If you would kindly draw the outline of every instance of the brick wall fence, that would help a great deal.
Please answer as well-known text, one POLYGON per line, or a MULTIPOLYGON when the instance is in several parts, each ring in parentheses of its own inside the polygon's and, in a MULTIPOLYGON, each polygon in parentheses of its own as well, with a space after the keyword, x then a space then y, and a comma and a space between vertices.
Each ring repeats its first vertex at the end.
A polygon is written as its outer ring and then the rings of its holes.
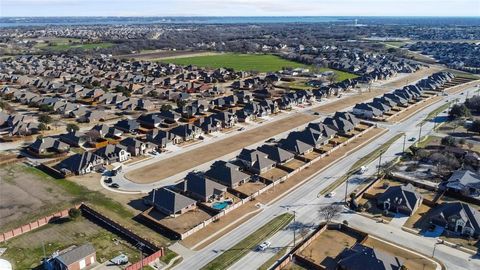
POLYGON ((141 269, 146 266, 150 263, 163 256, 164 254, 163 249, 162 249, 147 257, 142 260, 135 263, 126 267, 125 270, 137 270, 141 269))
MULTIPOLYGON (((17 236, 21 235, 30 231, 48 224, 49 222, 54 220, 57 219, 67 217, 68 215, 69 208, 41 218, 37 220, 21 226, 17 228, 0 234, 0 243, 10 239, 17 236)), ((73 207, 78 209, 81 205, 76 205, 73 207)))

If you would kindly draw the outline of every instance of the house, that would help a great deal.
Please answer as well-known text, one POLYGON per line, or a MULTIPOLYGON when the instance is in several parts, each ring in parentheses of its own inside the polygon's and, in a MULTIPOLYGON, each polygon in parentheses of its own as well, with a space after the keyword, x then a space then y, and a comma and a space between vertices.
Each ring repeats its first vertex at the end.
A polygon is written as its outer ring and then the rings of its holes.
POLYGON ((153 150, 154 148, 152 144, 145 142, 143 142, 137 139, 130 137, 119 142, 119 144, 125 146, 127 151, 133 156, 137 156, 144 155, 148 152, 153 150))
POLYGON ((165 121, 163 117, 162 119, 158 114, 146 114, 142 115, 137 118, 137 122, 143 127, 153 129, 153 128, 157 128, 165 121))
POLYGON ((171 144, 175 144, 180 142, 178 137, 170 132, 158 130, 155 129, 148 133, 146 137, 146 141, 153 144, 157 145, 160 148, 164 148, 171 144))
POLYGON ((308 128, 319 131, 322 135, 324 137, 328 139, 328 140, 333 139, 336 133, 336 131, 323 123, 309 123, 307 127, 308 128))
POLYGON ((357 103, 352 110, 352 113, 357 116, 360 117, 364 118, 369 119, 380 117, 383 115, 383 111, 374 106, 370 103, 357 103))
POLYGON ((65 174, 72 173, 77 175, 81 175, 89 173, 103 166, 104 162, 103 158, 93 153, 89 152, 83 152, 85 153, 77 154, 73 155, 63 160, 58 164, 55 167, 59 170, 65 174))
POLYGON ((350 248, 347 248, 343 251, 336 257, 338 270, 365 270, 367 265, 369 270, 400 270, 403 264, 403 260, 389 253, 387 253, 377 249, 365 246, 359 243, 357 243, 350 248))
POLYGON ((227 190, 227 187, 221 184, 211 180, 205 177, 203 173, 197 172, 190 172, 185 178, 185 179, 174 187, 181 192, 186 194, 191 197, 203 202, 207 202, 220 199, 224 196, 227 190))
POLYGON ((145 203, 154 207, 158 211, 164 214, 174 217, 185 213, 196 208, 196 201, 190 198, 165 187, 160 188, 152 190, 149 194, 144 200, 145 203))
POLYGON ((193 140, 197 137, 201 135, 203 133, 201 129, 198 127, 194 125, 190 124, 184 124, 186 125, 181 125, 174 128, 169 131, 183 141, 188 141, 193 140))
POLYGON ((240 167, 231 163, 223 161, 215 161, 211 166, 209 170, 205 172, 205 176, 210 179, 228 187, 233 188, 237 187, 242 184, 248 182, 251 176, 241 171, 240 172, 240 167))
POLYGON ((103 158, 104 159, 106 164, 111 164, 117 162, 123 162, 128 160, 131 158, 131 154, 128 152, 126 147, 120 144, 109 144, 106 146, 98 149, 93 153, 103 158))
POLYGON ((279 144, 282 148, 287 150, 297 155, 302 155, 310 152, 314 150, 314 146, 306 143, 298 139, 293 136, 291 138, 290 136, 286 138, 279 141, 279 144))
POLYGON ((55 253, 44 261, 43 266, 45 270, 79 270, 84 269, 96 263, 96 253, 95 248, 90 244, 89 243, 79 246, 73 246, 64 250, 55 253))
POLYGON ((238 121, 236 114, 230 112, 224 111, 225 112, 220 112, 213 115, 213 118, 219 120, 222 124, 223 128, 230 128, 234 126, 238 121))
POLYGON ((137 131, 140 127, 140 125, 138 121, 130 119, 125 119, 117 122, 114 126, 115 128, 127 133, 136 133, 137 131))
POLYGON ((266 154, 267 154, 268 159, 275 161, 278 164, 283 164, 293 159, 295 155, 293 153, 286 150, 278 146, 274 145, 265 144, 257 148, 257 150, 266 154))
POLYGON ((292 139, 296 139, 314 147, 314 148, 318 148, 327 143, 329 139, 325 137, 323 137, 321 132, 315 129, 312 129, 307 127, 307 128, 301 131, 295 131, 290 133, 287 138, 292 139))
POLYGON ((355 126, 349 121, 343 118, 335 117, 328 117, 324 119, 323 123, 332 129, 341 134, 346 134, 354 130, 355 126))
POLYGON ((244 168, 256 174, 261 174, 273 168, 276 162, 268 158, 268 155, 255 149, 242 149, 240 153, 236 158, 243 164, 244 168))
POLYGON ((61 134, 59 137, 59 138, 61 141, 66 143, 73 147, 80 147, 87 142, 88 138, 88 136, 81 132, 77 131, 73 132, 69 132, 65 134, 61 134))
POLYGON ((408 184, 406 185, 394 186, 390 186, 387 190, 378 196, 377 200, 377 204, 380 209, 386 210, 410 216, 416 211, 421 204, 423 198, 415 189, 414 185, 408 184))
POLYGON ((46 137, 42 138, 37 138, 37 140, 33 143, 28 146, 28 149, 32 152, 38 155, 40 155, 54 152, 59 153, 64 153, 69 151, 70 147, 69 145, 63 142, 58 139, 50 137, 46 137))
POLYGON ((106 124, 98 124, 100 125, 96 125, 90 130, 95 130, 99 132, 100 137, 105 138, 105 137, 116 138, 114 139, 120 138, 123 134, 124 133, 120 130, 110 126, 106 124))
POLYGON ((450 190, 461 193, 462 195, 472 197, 476 197, 480 196, 480 174, 476 173, 469 170, 458 170, 453 173, 447 181, 446 180, 445 187, 450 190))
POLYGON ((480 212, 468 204, 461 202, 445 202, 433 209, 430 215, 430 223, 443 228, 452 232, 462 235, 477 237, 480 236, 480 212))

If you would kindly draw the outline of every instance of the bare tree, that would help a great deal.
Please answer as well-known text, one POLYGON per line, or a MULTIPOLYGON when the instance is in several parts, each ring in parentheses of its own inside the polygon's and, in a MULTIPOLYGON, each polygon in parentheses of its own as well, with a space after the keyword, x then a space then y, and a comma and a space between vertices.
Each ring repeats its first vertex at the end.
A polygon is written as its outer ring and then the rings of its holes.
POLYGON ((327 224, 333 219, 339 217, 341 212, 342 212, 342 208, 340 205, 336 205, 332 204, 330 205, 325 206, 321 208, 320 208, 318 212, 320 216, 324 218, 327 224))

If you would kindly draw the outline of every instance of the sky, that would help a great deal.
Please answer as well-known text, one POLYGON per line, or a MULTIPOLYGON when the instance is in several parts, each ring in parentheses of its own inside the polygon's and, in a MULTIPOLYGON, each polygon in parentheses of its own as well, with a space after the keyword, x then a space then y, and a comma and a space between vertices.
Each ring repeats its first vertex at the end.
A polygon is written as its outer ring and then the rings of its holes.
POLYGON ((480 16, 480 0, 0 0, 0 17, 31 16, 173 16, 476 16, 480 16))

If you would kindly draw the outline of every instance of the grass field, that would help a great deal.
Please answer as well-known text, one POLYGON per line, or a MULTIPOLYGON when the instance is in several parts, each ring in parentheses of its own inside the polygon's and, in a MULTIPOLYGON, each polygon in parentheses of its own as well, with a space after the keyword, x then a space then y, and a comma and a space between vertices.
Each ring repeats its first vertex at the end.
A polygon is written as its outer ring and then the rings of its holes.
MULTIPOLYGON (((264 72, 272 72, 281 70, 286 67, 291 68, 310 68, 312 67, 301 63, 290 61, 274 55, 264 54, 242 54, 227 53, 223 54, 202 56, 187 57, 168 59, 168 62, 183 65, 193 65, 210 68, 220 68, 225 67, 232 68, 235 70, 264 72)), ((339 81, 350 78, 355 78, 356 75, 345 72, 333 70, 337 73, 339 81)), ((319 72, 330 70, 326 68, 320 68, 319 72)))
POLYGON ((286 226, 293 220, 293 215, 289 213, 285 213, 273 219, 253 233, 248 236, 238 243, 231 248, 227 250, 204 267, 201 269, 226 269, 244 256, 253 249, 259 244, 263 241, 267 239, 286 226))
POLYGON ((225 67, 232 68, 236 70, 265 72, 269 72, 278 71, 285 67, 295 68, 302 67, 307 67, 306 65, 299 63, 283 59, 274 55, 252 54, 242 54, 224 53, 226 54, 190 57, 171 59, 167 60, 169 62, 181 65, 193 65, 210 68, 218 68, 225 67))

